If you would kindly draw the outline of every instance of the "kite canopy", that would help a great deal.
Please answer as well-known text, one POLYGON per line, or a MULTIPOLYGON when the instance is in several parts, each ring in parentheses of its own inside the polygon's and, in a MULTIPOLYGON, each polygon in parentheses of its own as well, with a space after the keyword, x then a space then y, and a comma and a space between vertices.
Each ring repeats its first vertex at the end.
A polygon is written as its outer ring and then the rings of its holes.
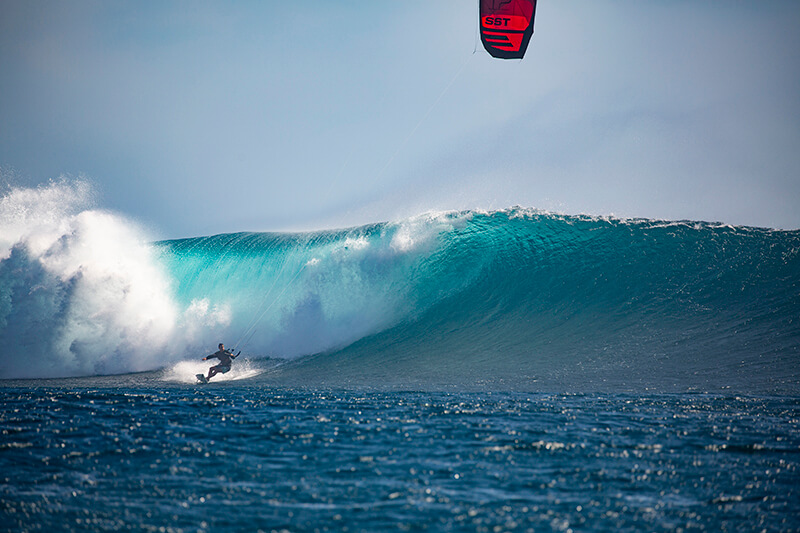
POLYGON ((510 59, 518 59, 523 57, 533 32, 536 0, 479 0, 481 24, 480 23, 481 39, 486 50, 495 58, 510 59))

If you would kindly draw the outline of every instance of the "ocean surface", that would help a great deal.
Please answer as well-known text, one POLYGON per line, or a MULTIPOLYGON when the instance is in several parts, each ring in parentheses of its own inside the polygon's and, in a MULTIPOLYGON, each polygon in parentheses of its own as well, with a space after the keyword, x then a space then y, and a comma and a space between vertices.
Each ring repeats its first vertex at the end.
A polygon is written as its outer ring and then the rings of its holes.
POLYGON ((148 376, 146 386, 104 384, 98 388, 77 381, 40 387, 3 388, 2 441, 0 448, 0 522, 5 531, 141 530, 150 531, 797 531, 800 526, 800 400, 794 398, 735 397, 699 394, 655 395, 429 392, 266 387, 256 382, 224 383, 202 387, 157 384, 157 378, 148 376))
POLYGON ((12 531, 150 530, 155 531, 800 531, 800 233, 690 221, 633 220, 552 214, 530 209, 434 213, 355 228, 301 233, 239 233, 153 242, 137 225, 113 213, 87 207, 83 184, 13 191, 0 202, 0 527, 12 531), (230 372, 200 386, 194 376, 210 365, 199 360, 220 342, 242 353, 230 372))

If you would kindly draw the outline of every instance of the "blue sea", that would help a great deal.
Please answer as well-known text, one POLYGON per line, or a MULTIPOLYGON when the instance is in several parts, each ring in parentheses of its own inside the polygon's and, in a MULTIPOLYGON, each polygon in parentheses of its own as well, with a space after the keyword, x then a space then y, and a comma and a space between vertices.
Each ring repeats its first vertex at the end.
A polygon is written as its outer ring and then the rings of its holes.
POLYGON ((70 207, 47 215, 15 209, 21 223, 4 225, 0 252, 0 529, 11 531, 693 531, 799 531, 800 520, 800 233, 710 223, 558 215, 525 208, 437 213, 354 228, 297 233, 239 233, 153 242, 133 223, 107 211, 70 207), (194 375, 209 368, 200 358, 215 351, 218 341, 241 353, 231 371, 199 385, 194 375))

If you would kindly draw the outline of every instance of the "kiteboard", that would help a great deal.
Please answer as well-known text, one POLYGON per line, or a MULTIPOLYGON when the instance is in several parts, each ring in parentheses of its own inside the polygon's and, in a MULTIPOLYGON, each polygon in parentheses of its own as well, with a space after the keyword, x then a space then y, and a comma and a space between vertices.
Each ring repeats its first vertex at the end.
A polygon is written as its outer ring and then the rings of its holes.
POLYGON ((204 374, 196 374, 196 377, 200 383, 205 384, 209 383, 209 381, 204 374))

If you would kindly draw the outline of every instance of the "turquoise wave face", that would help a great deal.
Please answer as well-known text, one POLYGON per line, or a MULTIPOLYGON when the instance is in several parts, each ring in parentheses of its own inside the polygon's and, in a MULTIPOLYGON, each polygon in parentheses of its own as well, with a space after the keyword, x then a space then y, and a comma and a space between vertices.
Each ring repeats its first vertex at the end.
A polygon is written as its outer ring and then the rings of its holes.
POLYGON ((447 214, 439 216, 421 217, 399 223, 384 223, 346 230, 295 234, 271 234, 251 233, 178 240, 160 243, 161 259, 175 282, 175 293, 179 307, 201 309, 204 315, 225 315, 225 324, 220 334, 236 347, 261 356, 294 357, 337 349, 401 323, 413 320, 441 299, 465 289, 481 273, 480 265, 460 264, 447 255, 453 247, 447 242, 468 225, 469 214, 447 214))
POLYGON ((449 213, 337 231, 296 234, 239 234, 161 242, 162 257, 175 280, 178 303, 185 308, 201 302, 230 314, 222 334, 253 354, 286 357, 317 354, 285 369, 299 377, 331 382, 337 374, 348 382, 446 383, 509 384, 516 386, 667 388, 791 390, 797 386, 800 366, 800 233, 698 223, 560 216, 522 209, 488 213, 449 213))

